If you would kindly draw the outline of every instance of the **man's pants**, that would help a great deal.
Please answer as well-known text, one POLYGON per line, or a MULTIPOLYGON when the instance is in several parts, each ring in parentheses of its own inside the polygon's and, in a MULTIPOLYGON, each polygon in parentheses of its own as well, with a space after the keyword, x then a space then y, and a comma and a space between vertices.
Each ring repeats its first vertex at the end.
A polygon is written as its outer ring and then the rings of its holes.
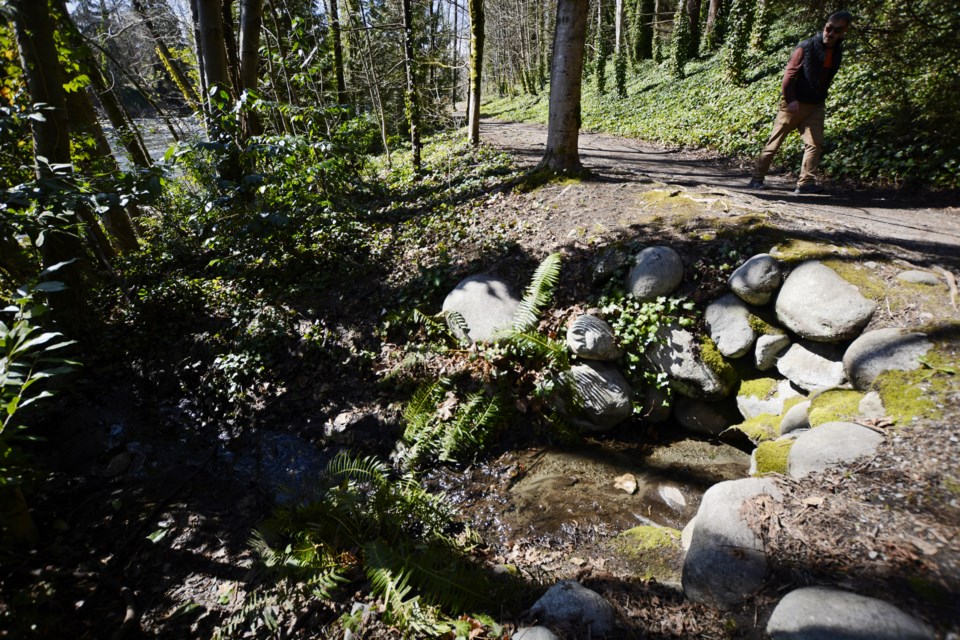
POLYGON ((797 113, 790 113, 787 109, 787 103, 781 99, 773 130, 756 162, 753 178, 761 181, 767 173, 776 154, 788 135, 794 130, 798 130, 804 143, 804 150, 798 187, 816 182, 814 174, 819 164, 823 149, 824 105, 800 103, 797 113))

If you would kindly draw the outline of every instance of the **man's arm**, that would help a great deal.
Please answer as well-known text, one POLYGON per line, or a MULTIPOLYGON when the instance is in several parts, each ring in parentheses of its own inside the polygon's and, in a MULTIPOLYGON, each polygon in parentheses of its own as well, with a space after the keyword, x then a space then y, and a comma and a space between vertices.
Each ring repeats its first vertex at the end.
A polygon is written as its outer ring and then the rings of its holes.
POLYGON ((802 72, 804 51, 802 47, 797 47, 793 52, 788 62, 782 82, 782 92, 784 99, 787 103, 787 109, 792 113, 796 113, 799 108, 796 93, 796 86, 798 75, 802 72))

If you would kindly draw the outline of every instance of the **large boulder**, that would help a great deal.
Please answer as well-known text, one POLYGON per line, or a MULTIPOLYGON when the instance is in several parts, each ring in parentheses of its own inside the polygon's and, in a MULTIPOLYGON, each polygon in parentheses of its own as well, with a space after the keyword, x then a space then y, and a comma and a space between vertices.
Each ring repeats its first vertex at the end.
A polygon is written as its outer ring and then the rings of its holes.
POLYGON ((711 340, 699 344, 693 334, 677 325, 660 328, 657 342, 648 347, 645 356, 654 369, 668 374, 671 388, 678 393, 690 398, 706 400, 717 400, 727 396, 732 392, 738 379, 735 370, 725 361, 711 340))
POLYGON ((583 630, 592 637, 602 637, 613 632, 616 626, 614 609, 602 596, 573 580, 564 580, 552 586, 531 608, 529 614, 538 620, 550 624, 571 625, 583 630))
POLYGON ((874 455, 879 446, 884 441, 884 436, 870 428, 848 422, 829 422, 805 432, 798 436, 790 452, 788 459, 788 475, 796 480, 810 474, 841 466, 861 458, 874 455))
POLYGON ((797 343, 790 346, 786 353, 779 358, 776 365, 779 372, 792 383, 807 391, 817 391, 836 387, 841 385, 847 379, 842 362, 831 360, 817 353, 808 345, 797 343))
POLYGON ((636 256, 634 265, 627 277, 627 289, 636 298, 641 301, 653 300, 660 296, 666 296, 673 292, 682 281, 684 272, 683 265, 680 255, 674 250, 668 247, 659 246, 645 248, 636 256))
POLYGON ((616 343, 616 337, 610 325, 603 320, 591 315, 579 315, 568 327, 566 338, 566 342, 570 351, 581 358, 606 361, 618 359, 622 354, 616 343))
POLYGON ((682 581, 683 590, 690 600, 727 610, 760 589, 768 577, 768 560, 761 540, 750 528, 741 515, 741 508, 744 502, 761 494, 771 495, 776 501, 783 498, 772 480, 764 478, 746 478, 715 484, 704 494, 698 511, 683 568, 682 581))
POLYGON ((793 591, 786 595, 775 608, 768 622, 766 630, 772 640, 864 640, 933 640, 936 636, 926 625, 893 605, 884 601, 829 587, 805 587, 793 591))
POLYGON ((846 374, 854 387, 860 390, 867 390, 881 373, 891 370, 913 370, 920 367, 920 358, 928 352, 932 345, 922 333, 909 332, 898 328, 888 328, 865 332, 850 345, 843 356, 843 363, 846 374))
POLYGON ((511 327, 513 318, 520 301, 512 292, 509 285, 503 280, 488 275, 474 275, 463 280, 448 294, 443 303, 442 310, 446 312, 451 311, 459 313, 466 322, 469 329, 467 336, 474 341, 487 341, 498 331, 511 327))
POLYGON ((834 271, 818 261, 810 261, 801 264, 792 271, 784 283, 777 297, 775 308, 778 319, 786 327, 802 337, 819 342, 836 342, 855 337, 870 320, 876 308, 876 304, 863 296, 855 286, 842 278, 834 271))
POLYGON ((766 305, 782 283, 782 271, 778 261, 768 254, 759 254, 750 258, 734 271, 728 279, 728 286, 737 296, 748 303, 756 305, 766 305))
POLYGON ((584 410, 590 420, 590 425, 584 425, 597 431, 607 431, 632 415, 632 389, 622 374, 614 367, 605 363, 588 361, 570 368, 576 391, 582 399, 584 410))
POLYGON ((710 332, 711 339, 716 343, 718 349, 723 356, 731 358, 738 358, 748 353, 756 340, 756 334, 750 322, 750 310, 742 300, 733 294, 727 294, 708 305, 705 312, 705 321, 710 332))

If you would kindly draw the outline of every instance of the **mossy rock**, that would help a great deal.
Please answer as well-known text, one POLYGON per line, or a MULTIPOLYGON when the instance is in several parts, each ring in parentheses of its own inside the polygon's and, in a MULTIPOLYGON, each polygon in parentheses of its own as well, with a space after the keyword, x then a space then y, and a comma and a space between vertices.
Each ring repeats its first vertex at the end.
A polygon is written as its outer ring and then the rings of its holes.
POLYGON ((830 422, 838 421, 853 422, 859 414, 859 405, 865 394, 854 390, 832 389, 819 394, 812 399, 809 414, 809 421, 812 428, 830 422))
POLYGON ((778 380, 771 378, 757 378, 750 380, 743 380, 740 385, 738 395, 743 396, 748 396, 762 399, 766 399, 773 395, 778 389, 778 380))
POLYGON ((683 553, 680 543, 681 532, 675 529, 665 527, 644 525, 633 528, 623 532, 614 539, 614 547, 621 560, 635 573, 644 580, 654 579, 663 583, 676 583, 680 581, 683 561, 683 553))
POLYGON ((776 473, 786 475, 787 469, 788 454, 795 440, 791 438, 781 440, 761 442, 755 451, 756 471, 754 475, 759 476, 769 473, 776 473))
POLYGON ((784 329, 774 325, 757 315, 750 313, 748 319, 749 323, 754 332, 759 336, 762 335, 783 335, 786 333, 784 329))
POLYGON ((843 256, 847 258, 860 256, 861 252, 847 248, 841 248, 831 245, 795 238, 790 238, 780 242, 771 254, 778 259, 793 266, 809 260, 825 261, 836 256, 843 256))
POLYGON ((736 429, 742 432, 754 443, 758 443, 774 439, 779 436, 779 427, 781 416, 765 413, 754 417, 739 424, 731 426, 730 429, 736 429))
POLYGON ((700 357, 706 366, 717 375, 721 382, 723 387, 730 390, 736 386, 738 379, 738 375, 736 370, 722 355, 719 351, 714 341, 708 336, 703 336, 700 343, 700 357))

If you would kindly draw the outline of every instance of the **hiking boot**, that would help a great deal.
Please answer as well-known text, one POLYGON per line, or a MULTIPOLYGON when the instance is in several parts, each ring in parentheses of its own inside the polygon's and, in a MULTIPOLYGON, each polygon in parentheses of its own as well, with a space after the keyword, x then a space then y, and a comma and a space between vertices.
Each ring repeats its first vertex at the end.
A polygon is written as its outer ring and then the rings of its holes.
POLYGON ((794 193, 798 195, 813 194, 819 194, 824 192, 824 188, 816 183, 808 183, 810 184, 798 185, 794 192, 794 193))
POLYGON ((764 184, 764 180, 761 178, 752 178, 746 187, 752 189, 761 190, 766 189, 766 185, 764 184))

